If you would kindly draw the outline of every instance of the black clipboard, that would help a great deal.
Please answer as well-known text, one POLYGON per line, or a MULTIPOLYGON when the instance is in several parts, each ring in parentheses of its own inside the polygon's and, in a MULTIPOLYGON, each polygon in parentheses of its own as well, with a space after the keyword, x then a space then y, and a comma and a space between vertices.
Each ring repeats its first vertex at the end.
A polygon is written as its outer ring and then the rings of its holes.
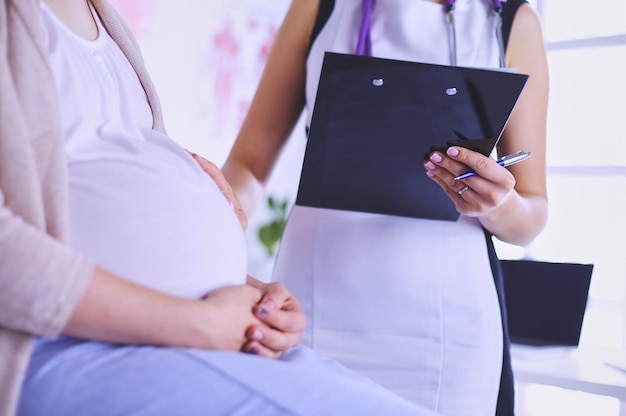
POLYGON ((323 63, 312 117, 296 201, 296 205, 453 221, 459 216, 453 204, 437 184, 427 178, 423 165, 424 158, 435 148, 445 149, 451 145, 463 146, 487 155, 492 152, 528 79, 527 75, 503 71, 449 66, 326 52, 323 63))

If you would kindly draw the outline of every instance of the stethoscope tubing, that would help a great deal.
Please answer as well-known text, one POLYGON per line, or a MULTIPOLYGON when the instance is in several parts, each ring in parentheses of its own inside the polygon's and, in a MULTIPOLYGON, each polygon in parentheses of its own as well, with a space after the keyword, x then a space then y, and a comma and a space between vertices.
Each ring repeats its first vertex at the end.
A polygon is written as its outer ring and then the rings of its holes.
MULTIPOLYGON (((362 8, 363 10, 360 31, 355 54, 372 56, 372 48, 370 32, 372 8, 373 9, 375 0, 362 0, 362 8)), ((444 6, 448 20, 451 57, 452 66, 458 66, 458 54, 455 17, 455 6, 456 0, 447 0, 444 6)), ((499 50, 499 67, 505 68, 505 55, 504 40, 502 30, 502 0, 486 0, 493 6, 493 12, 497 18, 495 33, 499 50)))

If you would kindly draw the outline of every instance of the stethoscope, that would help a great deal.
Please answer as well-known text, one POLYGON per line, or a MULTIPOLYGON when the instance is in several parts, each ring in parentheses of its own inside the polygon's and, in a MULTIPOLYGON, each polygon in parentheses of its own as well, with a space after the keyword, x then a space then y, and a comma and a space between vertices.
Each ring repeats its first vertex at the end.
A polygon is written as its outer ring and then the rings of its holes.
MULTIPOLYGON (((371 21, 371 14, 375 0, 362 0, 363 4, 363 9, 361 25, 355 54, 372 56, 372 47, 370 31, 371 21)), ((453 66, 457 66, 458 59, 457 54, 456 29, 455 20, 455 6, 456 0, 446 0, 444 7, 447 15, 450 38, 451 61, 453 66)), ((505 54, 504 47, 504 41, 502 31, 502 0, 487 0, 492 6, 492 12, 497 16, 496 31, 496 35, 499 51, 499 64, 502 69, 505 65, 504 58, 505 54)))

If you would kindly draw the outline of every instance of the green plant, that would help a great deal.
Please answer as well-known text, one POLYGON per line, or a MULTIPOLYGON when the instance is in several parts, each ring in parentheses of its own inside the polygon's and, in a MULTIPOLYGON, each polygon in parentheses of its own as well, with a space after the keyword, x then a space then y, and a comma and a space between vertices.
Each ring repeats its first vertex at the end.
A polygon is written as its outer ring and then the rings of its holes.
POLYGON ((272 215, 271 221, 261 226, 258 231, 258 237, 265 249, 267 254, 271 257, 275 254, 277 245, 282 237, 283 232, 286 224, 287 218, 288 199, 286 198, 281 201, 276 201, 271 195, 266 198, 267 205, 272 215))

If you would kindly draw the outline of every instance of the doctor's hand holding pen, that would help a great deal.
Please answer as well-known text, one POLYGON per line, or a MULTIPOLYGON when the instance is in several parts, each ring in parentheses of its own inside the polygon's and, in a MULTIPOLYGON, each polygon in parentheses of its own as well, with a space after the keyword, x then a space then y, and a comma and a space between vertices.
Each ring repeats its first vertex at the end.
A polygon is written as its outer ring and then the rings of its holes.
POLYGON ((452 146, 447 149, 445 153, 438 151, 432 152, 424 164, 427 176, 437 183, 453 202, 458 212, 464 215, 480 218, 481 222, 497 221, 506 210, 507 203, 516 193, 516 179, 513 173, 507 167, 527 159, 532 156, 532 152, 520 151, 508 155, 496 160, 471 150, 462 147, 452 146))

